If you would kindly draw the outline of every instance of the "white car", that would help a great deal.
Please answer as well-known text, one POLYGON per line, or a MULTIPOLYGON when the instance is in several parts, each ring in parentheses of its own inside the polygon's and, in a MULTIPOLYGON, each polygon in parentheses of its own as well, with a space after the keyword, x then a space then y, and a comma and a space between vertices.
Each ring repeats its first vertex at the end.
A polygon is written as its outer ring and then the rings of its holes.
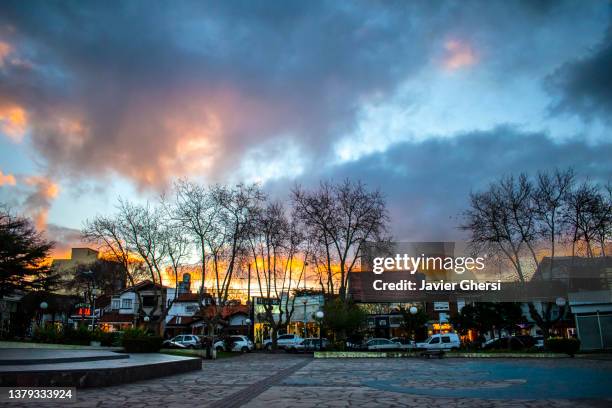
POLYGON ((329 340, 326 338, 305 338, 299 343, 295 345, 286 347, 286 351, 291 352, 304 352, 311 351, 324 350, 329 347, 329 340))
POLYGON ((365 343, 365 347, 368 350, 397 350, 400 348, 399 344, 388 339, 382 338, 375 338, 371 339, 365 343))
MULTIPOLYGON (((279 349, 293 348, 303 340, 300 336, 294 334, 286 334, 278 336, 277 341, 277 345, 279 349)), ((264 340, 263 347, 269 351, 272 347, 272 340, 273 339, 269 338, 264 340)))
POLYGON ((415 348, 415 342, 411 340, 400 337, 395 337, 390 339, 390 341, 391 341, 398 344, 400 349, 406 350, 410 350, 415 348))
MULTIPOLYGON (((248 337, 241 335, 234 335, 229 337, 233 344, 231 351, 238 352, 249 352, 254 349, 254 345, 252 341, 248 337)), ((218 351, 228 351, 224 340, 220 340, 214 343, 214 348, 218 351)))
POLYGON ((416 344, 416 348, 422 350, 458 350, 461 344, 459 336, 455 333, 448 333, 446 334, 435 334, 431 336, 424 341, 416 344))
POLYGON ((194 335, 178 335, 169 340, 165 341, 163 345, 170 346, 175 346, 189 348, 201 348, 202 344, 201 340, 198 336, 194 335))

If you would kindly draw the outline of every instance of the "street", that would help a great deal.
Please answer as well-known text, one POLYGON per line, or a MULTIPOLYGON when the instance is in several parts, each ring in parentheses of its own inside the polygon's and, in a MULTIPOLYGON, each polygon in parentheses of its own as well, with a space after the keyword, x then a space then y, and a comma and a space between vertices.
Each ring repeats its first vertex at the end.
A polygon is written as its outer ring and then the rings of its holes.
POLYGON ((310 356, 254 353, 213 361, 204 361, 202 371, 113 387, 78 390, 76 406, 89 407, 93 406, 110 407, 125 406, 136 407, 201 406, 230 408, 239 406, 268 408, 281 407, 344 407, 377 406, 401 407, 434 406, 495 407, 499 406, 528 407, 600 407, 612 405, 612 361, 589 359, 450 359, 314 359, 310 356))

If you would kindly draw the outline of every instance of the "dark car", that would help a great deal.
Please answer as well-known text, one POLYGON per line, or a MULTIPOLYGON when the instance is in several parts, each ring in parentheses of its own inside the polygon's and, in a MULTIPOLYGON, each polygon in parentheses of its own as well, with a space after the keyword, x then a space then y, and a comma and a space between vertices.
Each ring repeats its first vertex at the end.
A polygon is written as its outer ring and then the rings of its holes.
POLYGON ((508 336, 504 337, 491 339, 482 344, 482 348, 486 350, 522 350, 530 348, 536 343, 531 336, 508 336))

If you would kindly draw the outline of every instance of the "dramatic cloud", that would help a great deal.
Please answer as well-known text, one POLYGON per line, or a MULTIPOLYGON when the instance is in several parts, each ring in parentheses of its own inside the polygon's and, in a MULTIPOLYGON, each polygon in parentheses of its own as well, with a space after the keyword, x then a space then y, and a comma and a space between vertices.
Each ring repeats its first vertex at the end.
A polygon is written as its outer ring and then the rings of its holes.
MULTIPOLYGON (((355 130, 357 115, 365 104, 385 98, 414 75, 441 70, 461 71, 478 66, 480 75, 497 75, 499 80, 563 61, 573 48, 592 43, 591 32, 598 29, 592 22, 601 6, 559 2, 537 7, 526 2, 448 2, 431 6, 425 3, 403 2, 364 3, 322 2, 195 2, 163 3, 133 2, 118 4, 91 2, 66 6, 48 2, 5 2, 0 6, 0 39, 5 48, 0 78, 0 109, 5 133, 18 140, 27 128, 32 144, 52 174, 107 178, 113 174, 128 178, 142 188, 163 186, 174 177, 188 175, 210 179, 260 171, 254 179, 267 180, 298 175, 300 171, 284 172, 285 159, 261 166, 261 149, 283 139, 299 157, 316 167, 335 159, 335 141, 355 130), (560 43, 562 51, 550 52, 560 43)), ((428 104, 425 97, 418 97, 414 104, 428 104)))
POLYGON ((48 213, 54 198, 55 199, 60 191, 58 185, 48 178, 40 176, 29 176, 24 178, 24 183, 33 189, 26 198, 23 205, 26 211, 34 221, 36 227, 40 230, 46 229, 48 213))
POLYGON ((608 122, 612 121, 612 25, 604 40, 593 50, 588 55, 564 65, 552 75, 548 79, 553 92, 560 93, 560 100, 555 103, 553 109, 557 112, 576 113, 588 119, 598 117, 608 122))
MULTIPOLYGON (((391 145, 386 152, 371 154, 360 159, 334 168, 332 172, 326 171, 313 172, 299 180, 307 186, 316 186, 320 179, 330 179, 340 181, 347 178, 363 180, 370 188, 378 188, 385 194, 392 214, 392 232, 395 239, 419 241, 460 240, 466 238, 458 228, 461 222, 461 213, 467 209, 470 192, 486 188, 488 184, 503 176, 523 172, 534 175, 539 171, 550 171, 556 168, 574 167, 579 179, 587 179, 602 184, 612 181, 612 142, 590 147, 579 139, 556 142, 548 134, 523 132, 515 128, 503 126, 489 131, 463 133, 451 138, 434 138, 420 142, 402 142, 391 145)), ((278 183, 271 186, 271 190, 280 197, 284 196, 291 185, 278 183)))
POLYGON ((52 224, 48 224, 45 233, 48 239, 54 242, 54 246, 51 252, 51 257, 62 259, 70 258, 71 249, 91 245, 91 244, 82 241, 81 233, 78 229, 68 228, 52 224))

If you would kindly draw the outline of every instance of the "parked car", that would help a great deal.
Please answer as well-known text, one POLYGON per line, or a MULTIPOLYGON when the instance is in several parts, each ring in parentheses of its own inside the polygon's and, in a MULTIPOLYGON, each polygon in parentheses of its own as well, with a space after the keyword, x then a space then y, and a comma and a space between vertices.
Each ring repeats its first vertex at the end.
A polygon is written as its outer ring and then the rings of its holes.
POLYGON ((389 340, 398 344, 400 349, 408 350, 410 349, 414 349, 415 347, 415 342, 409 339, 401 337, 394 337, 389 340))
POLYGON ((304 352, 320 350, 324 350, 329 347, 329 340, 325 338, 320 339, 318 338, 306 338, 294 346, 290 346, 286 348, 287 351, 300 352, 304 352))
MULTIPOLYGON (((277 346, 281 349, 285 349, 289 347, 293 347, 299 343, 304 339, 299 336, 294 334, 284 334, 277 337, 277 346)), ((263 341, 263 347, 269 351, 272 347, 272 339, 268 338, 263 341)))
POLYGON ((382 338, 375 338, 367 341, 364 346, 365 349, 374 351, 379 350, 397 350, 401 348, 399 344, 388 339, 382 338))
POLYGON ((164 347, 185 348, 189 348, 193 349, 202 347, 201 339, 195 335, 178 335, 169 340, 166 340, 163 344, 164 347))
POLYGON ((461 344, 459 336, 455 333, 448 333, 446 334, 435 334, 426 339, 424 342, 416 343, 415 348, 421 350, 458 350, 461 344))
POLYGON ((493 338, 483 343, 481 347, 486 350, 501 350, 505 349, 516 350, 521 350, 529 348, 534 346, 537 342, 530 336, 506 336, 499 338, 493 338))
MULTIPOLYGON (((229 336, 229 340, 233 345, 230 351, 239 352, 249 352, 254 349, 254 345, 252 341, 246 336, 242 335, 235 335, 229 336)), ((215 342, 213 347, 218 351, 229 351, 226 341, 223 339, 215 342)))

